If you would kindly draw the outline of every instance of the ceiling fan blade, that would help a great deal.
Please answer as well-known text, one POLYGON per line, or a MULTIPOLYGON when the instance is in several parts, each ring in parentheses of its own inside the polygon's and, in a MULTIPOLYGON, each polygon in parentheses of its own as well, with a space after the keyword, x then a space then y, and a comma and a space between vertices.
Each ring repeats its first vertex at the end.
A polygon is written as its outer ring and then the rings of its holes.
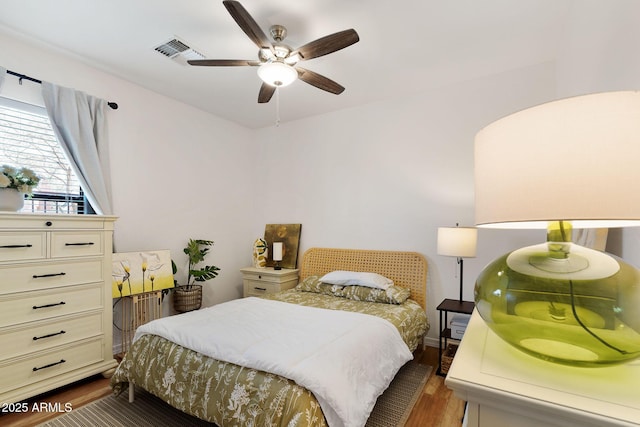
POLYGON ((198 66, 256 66, 261 65, 259 61, 242 60, 238 60, 204 59, 199 60, 190 60, 186 61, 191 65, 198 66))
POLYGON ((256 45, 260 48, 268 49, 273 51, 273 46, 268 38, 255 21, 242 5, 238 1, 226 0, 223 3, 227 10, 239 26, 256 45))
POLYGON ((325 55, 347 47, 359 41, 359 37, 357 33, 354 29, 349 29, 326 36, 306 44, 296 50, 302 57, 302 59, 307 60, 325 55))
POLYGON ((258 99, 258 103, 268 103, 272 97, 276 90, 276 87, 270 85, 266 83, 262 83, 261 87, 260 88, 258 99))
POLYGON ((345 89, 344 87, 332 80, 319 74, 312 71, 297 67, 298 75, 301 80, 309 84, 318 88, 337 95, 342 93, 345 89))

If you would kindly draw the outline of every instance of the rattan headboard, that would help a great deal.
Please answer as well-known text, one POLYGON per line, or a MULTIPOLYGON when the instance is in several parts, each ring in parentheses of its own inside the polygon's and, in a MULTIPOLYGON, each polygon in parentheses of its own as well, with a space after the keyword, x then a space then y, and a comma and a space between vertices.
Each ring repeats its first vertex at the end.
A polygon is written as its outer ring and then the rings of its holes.
POLYGON ((321 276, 332 271, 341 270, 378 273, 394 281, 395 285, 411 289, 411 298, 417 302, 424 308, 426 307, 426 295, 427 261, 421 254, 414 252, 368 250, 322 248, 310 248, 304 253, 300 269, 300 281, 310 276, 321 276))

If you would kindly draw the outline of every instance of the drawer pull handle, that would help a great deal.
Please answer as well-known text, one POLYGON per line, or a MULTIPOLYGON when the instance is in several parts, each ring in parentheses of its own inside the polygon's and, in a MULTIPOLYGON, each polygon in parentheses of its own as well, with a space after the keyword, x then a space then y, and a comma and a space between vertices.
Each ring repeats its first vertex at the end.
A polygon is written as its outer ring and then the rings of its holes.
POLYGON ((41 278, 53 277, 58 276, 63 276, 67 274, 63 272, 60 273, 55 273, 40 275, 33 275, 33 277, 34 279, 41 278))
POLYGON ((94 245, 94 242, 81 242, 77 243, 65 243, 65 246, 83 246, 94 245))
POLYGON ((62 330, 59 332, 53 333, 45 335, 38 337, 34 336, 33 339, 34 341, 38 341, 37 340, 51 337, 59 335, 64 334, 67 332, 63 330, 62 330))
POLYGON ((0 248, 29 248, 33 246, 30 244, 26 244, 22 245, 18 244, 13 244, 15 245, 6 245, 0 246, 0 248))
POLYGON ((67 304, 63 301, 56 303, 48 304, 40 306, 35 306, 35 305, 31 308, 36 309, 52 307, 60 305, 64 305, 67 304))
POLYGON ((256 287, 254 287, 255 290, 264 291, 266 291, 266 288, 256 287))
POLYGON ((39 370, 44 369, 58 365, 67 362, 63 359, 62 358, 59 362, 55 362, 41 367, 34 367, 33 370, 34 372, 39 370))

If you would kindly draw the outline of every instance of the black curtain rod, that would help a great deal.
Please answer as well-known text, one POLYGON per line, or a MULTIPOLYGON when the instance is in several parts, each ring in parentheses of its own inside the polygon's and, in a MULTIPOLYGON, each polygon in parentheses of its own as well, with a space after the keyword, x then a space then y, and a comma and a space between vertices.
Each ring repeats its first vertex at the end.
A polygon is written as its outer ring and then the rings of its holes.
MULTIPOLYGON (((42 84, 42 81, 23 74, 18 73, 7 69, 6 73, 15 76, 19 78, 19 83, 22 84, 22 80, 28 80, 38 84, 42 84)), ((118 104, 114 102, 108 102, 108 106, 113 109, 118 109, 118 104)))

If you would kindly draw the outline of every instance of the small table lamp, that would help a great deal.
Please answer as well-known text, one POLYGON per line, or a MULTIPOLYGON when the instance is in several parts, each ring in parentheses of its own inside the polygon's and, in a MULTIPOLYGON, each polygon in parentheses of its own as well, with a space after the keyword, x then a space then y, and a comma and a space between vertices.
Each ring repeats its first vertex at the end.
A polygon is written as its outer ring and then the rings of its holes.
POLYGON ((273 242, 273 252, 274 270, 281 270, 280 262, 283 260, 283 242, 273 242))
POLYGON ((476 257, 477 235, 477 229, 469 227, 439 227, 437 237, 437 252, 439 255, 456 257, 460 268, 460 278, 459 301, 461 304, 463 300, 463 257, 476 257))
POLYGON ((640 92, 623 91, 586 95, 550 102, 515 113, 490 124, 477 134, 475 142, 475 197, 476 223, 478 227, 513 228, 547 228, 547 243, 516 250, 497 259, 483 270, 476 282, 476 306, 480 315, 496 334, 520 350, 544 360, 581 367, 602 366, 624 362, 640 357, 640 274, 634 267, 611 255, 574 244, 571 235, 572 228, 596 228, 640 225, 640 92))

